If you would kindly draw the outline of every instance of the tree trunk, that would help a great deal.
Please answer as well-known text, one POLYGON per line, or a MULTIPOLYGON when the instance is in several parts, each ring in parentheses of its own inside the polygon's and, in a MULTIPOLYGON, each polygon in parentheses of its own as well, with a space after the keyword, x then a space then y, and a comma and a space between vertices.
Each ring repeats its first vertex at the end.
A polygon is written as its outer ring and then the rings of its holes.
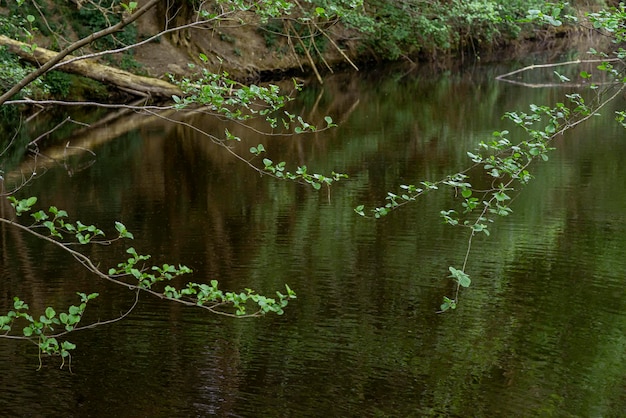
MULTIPOLYGON (((115 68, 96 63, 90 60, 78 60, 61 66, 61 71, 77 74, 105 83, 113 85, 122 90, 137 96, 151 96, 159 98, 171 98, 172 95, 181 95, 181 91, 177 86, 162 80, 148 77, 140 76, 115 68)), ((43 65, 59 54, 57 52, 37 47, 32 54, 22 49, 23 46, 28 47, 30 46, 2 35, 0 35, 0 45, 8 47, 10 51, 18 55, 23 59, 31 62, 37 65, 43 65)), ((74 57, 68 55, 65 59, 65 61, 74 57)))

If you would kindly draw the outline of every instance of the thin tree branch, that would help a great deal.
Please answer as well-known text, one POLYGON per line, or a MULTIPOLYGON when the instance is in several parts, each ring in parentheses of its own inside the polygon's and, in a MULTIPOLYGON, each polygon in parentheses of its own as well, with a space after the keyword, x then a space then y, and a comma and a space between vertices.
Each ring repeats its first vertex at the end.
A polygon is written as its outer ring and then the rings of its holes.
POLYGON ((98 267, 94 265, 91 259, 82 253, 69 248, 67 244, 55 240, 55 239, 39 233, 31 228, 4 218, 0 217, 0 223, 4 223, 31 234, 60 248, 64 251, 71 255, 89 271, 103 279, 132 290, 136 290, 145 292, 159 298, 179 303, 186 306, 193 306, 201 308, 220 315, 239 318, 256 317, 262 314, 261 309, 251 314, 241 315, 237 315, 222 311, 217 308, 228 305, 230 302, 226 301, 220 302, 216 302, 210 305, 199 304, 193 300, 186 300, 169 297, 160 292, 138 285, 124 282, 116 278, 101 271, 98 267))
POLYGON ((93 42, 98 39, 119 31, 142 16, 153 7, 157 5, 162 0, 150 0, 145 5, 136 10, 130 15, 121 19, 118 23, 103 30, 94 33, 73 43, 61 51, 52 59, 37 69, 33 71, 10 89, 0 96, 0 105, 3 104, 29 84, 44 74, 74 51, 93 42))
POLYGON ((142 41, 121 48, 108 50, 95 53, 88 54, 62 61, 53 66, 51 69, 55 69, 79 60, 90 59, 113 54, 124 52, 129 50, 151 42, 164 35, 174 32, 207 24, 213 20, 222 19, 229 14, 234 12, 226 12, 210 20, 198 21, 172 28, 166 29, 142 41))
POLYGON ((503 81, 516 84, 521 84, 513 80, 510 80, 507 78, 513 75, 531 70, 543 68, 550 68, 569 65, 591 63, 599 63, 606 62, 623 61, 618 58, 608 58, 606 59, 582 60, 576 60, 564 62, 556 63, 544 64, 532 65, 524 67, 520 69, 515 70, 505 74, 498 75, 495 79, 499 81, 503 81))

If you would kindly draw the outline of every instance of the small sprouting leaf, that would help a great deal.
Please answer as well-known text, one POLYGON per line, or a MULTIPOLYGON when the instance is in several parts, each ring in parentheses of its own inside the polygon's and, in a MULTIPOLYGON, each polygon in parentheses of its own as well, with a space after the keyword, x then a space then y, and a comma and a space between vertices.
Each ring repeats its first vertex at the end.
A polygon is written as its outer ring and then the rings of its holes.
POLYGON ((33 205, 34 206, 37 201, 37 197, 31 197, 27 199, 18 200, 12 197, 8 197, 12 205, 15 209, 18 216, 19 216, 24 212, 30 211, 33 205))
POLYGON ((469 276, 463 271, 450 266, 449 270, 451 273, 450 277, 454 278, 459 284, 461 286, 466 288, 470 286, 471 282, 471 280, 469 276))
POLYGON ((291 298, 296 298, 296 294, 286 283, 285 285, 287 292, 288 296, 291 298))
POLYGON ((456 309, 456 301, 445 296, 444 295, 443 302, 440 306, 441 312, 445 312, 449 309, 456 309))
POLYGON ((570 80, 569 78, 561 74, 556 71, 554 71, 554 74, 559 78, 561 82, 569 82, 570 80))
POLYGON ((511 198, 505 193, 500 191, 493 194, 493 195, 498 202, 502 202, 506 200, 508 200, 511 198))
POLYGON ((125 225, 120 222, 116 221, 115 223, 115 227, 119 234, 120 238, 125 238, 134 239, 134 238, 133 234, 126 229, 125 225))
POLYGON ((23 301, 18 298, 19 297, 14 297, 14 309, 19 310, 23 310, 21 309, 27 310, 29 309, 28 305, 23 301))
POLYGON ((65 350, 71 350, 76 348, 76 345, 68 341, 64 341, 62 344, 62 348, 65 350))
POLYGON ((250 153, 251 153, 258 156, 259 155, 263 152, 265 152, 264 146, 261 144, 257 145, 259 146, 253 147, 252 147, 249 149, 250 153))
POLYGON ((32 214, 30 215, 38 222, 39 222, 43 220, 48 219, 48 215, 42 210, 39 211, 32 214))
POLYGON ((51 319, 56 316, 56 314, 55 310, 51 307, 47 307, 45 311, 45 314, 48 319, 51 319))

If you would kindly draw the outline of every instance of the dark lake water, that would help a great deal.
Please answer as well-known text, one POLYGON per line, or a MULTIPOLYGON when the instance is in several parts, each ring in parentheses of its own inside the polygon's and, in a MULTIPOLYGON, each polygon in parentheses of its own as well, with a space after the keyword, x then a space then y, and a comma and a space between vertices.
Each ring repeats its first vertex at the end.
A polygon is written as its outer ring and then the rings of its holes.
MULTIPOLYGON (((229 291, 249 287, 268 295, 288 284, 299 294, 283 315, 241 320, 221 317, 146 296, 125 321, 73 335, 72 372, 59 369, 59 359, 44 359, 41 371, 35 345, 0 339, 0 416, 171 417, 175 416, 290 417, 549 416, 618 417, 626 410, 626 163, 625 131, 614 121, 613 112, 625 104, 621 98, 599 116, 559 139, 549 161, 531 167, 536 179, 512 202, 513 216, 497 220, 490 237, 476 237, 467 270, 474 283, 460 294, 460 306, 453 312, 436 314, 444 295, 453 295, 447 266, 460 266, 467 247, 467 235, 442 223, 438 212, 454 207, 450 192, 433 193, 379 221, 364 219, 352 212, 358 204, 378 205, 401 184, 437 179, 468 166, 466 153, 496 130, 511 129, 511 139, 521 139, 502 115, 506 110, 527 110, 529 103, 552 104, 572 90, 565 88, 533 88, 493 81, 496 75, 521 67, 521 62, 504 66, 475 64, 453 70, 384 69, 331 76, 323 86, 309 85, 289 108, 318 123, 328 114, 342 126, 333 130, 299 137, 263 137, 232 127, 244 140, 235 148, 242 152, 262 142, 273 160, 307 165, 312 173, 344 172, 351 176, 327 193, 261 176, 193 130, 154 120, 116 137, 114 124, 108 128, 112 141, 90 137, 71 145, 88 148, 97 155, 58 156, 39 179, 20 192, 20 196, 37 195, 44 206, 54 204, 86 223, 96 223, 112 235, 114 220, 122 221, 137 238, 131 243, 85 249, 89 255, 107 269, 120 261, 126 244, 150 255, 154 264, 181 263, 195 269, 191 281, 217 280, 229 291)), ((100 292, 84 319, 111 319, 131 305, 134 295, 87 273, 69 256, 6 227, 0 227, 2 261, 0 291, 4 312, 17 294, 35 310, 77 303, 74 292, 100 292)), ((224 125, 198 115, 185 121, 219 134, 224 125)), ((534 76, 554 82, 551 70, 534 76)))

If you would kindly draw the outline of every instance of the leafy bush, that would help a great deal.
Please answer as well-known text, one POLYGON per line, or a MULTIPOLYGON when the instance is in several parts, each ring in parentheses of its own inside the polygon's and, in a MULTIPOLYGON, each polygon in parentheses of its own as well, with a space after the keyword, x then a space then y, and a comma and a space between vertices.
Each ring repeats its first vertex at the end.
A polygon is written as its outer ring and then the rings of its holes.
POLYGON ((526 15, 528 9, 545 5, 546 1, 536 0, 531 1, 479 0, 466 1, 462 0, 442 1, 408 0, 401 1, 381 0, 370 0, 367 5, 367 14, 373 18, 362 27, 355 26, 367 35, 366 43, 371 49, 384 58, 393 60, 398 58, 403 54, 412 54, 422 51, 426 52, 459 50, 470 45, 475 46, 484 42, 492 43, 515 38, 522 29, 521 19, 526 15))
POLYGON ((48 87, 49 93, 53 96, 57 98, 65 98, 69 96, 70 90, 72 83, 72 76, 66 73, 58 71, 53 71, 46 74, 43 79, 48 87))
POLYGON ((11 15, 9 16, 0 16, 0 34, 4 35, 11 38, 17 39, 24 35, 24 28, 27 23, 25 19, 17 15, 11 15))
MULTIPOLYGON (((78 9, 72 11, 69 18, 73 28, 79 37, 83 38, 101 30, 116 24, 120 21, 120 17, 114 14, 102 13, 102 9, 114 9, 122 3, 120 0, 106 0, 100 2, 98 7, 89 3, 85 3, 78 9)), ((136 42, 138 37, 135 25, 128 25, 121 31, 112 36, 105 37, 98 40, 92 44, 95 49, 100 50, 104 50, 117 48, 131 44, 136 42)), ((127 52, 122 55, 126 68, 135 66, 128 63, 134 60, 131 54, 129 57, 127 52)))
MULTIPOLYGON (((0 68, 3 68, 0 72, 0 91, 7 91, 27 75, 34 69, 31 66, 22 64, 16 55, 10 53, 6 47, 0 47, 0 68)), ((48 92, 48 88, 42 79, 37 79, 24 88, 15 98, 29 97, 33 98, 45 96, 48 92)))

